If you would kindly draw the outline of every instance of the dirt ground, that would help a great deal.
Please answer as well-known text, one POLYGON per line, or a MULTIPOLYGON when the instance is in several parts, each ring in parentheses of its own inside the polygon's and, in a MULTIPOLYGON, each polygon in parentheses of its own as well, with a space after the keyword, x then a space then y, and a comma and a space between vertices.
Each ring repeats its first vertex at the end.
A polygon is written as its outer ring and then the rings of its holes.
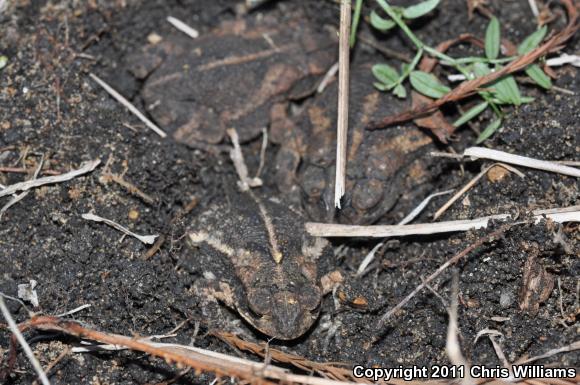
MULTIPOLYGON (((151 32, 164 38, 181 34, 164 20, 173 14, 205 34, 225 22, 242 18, 277 17, 282 25, 296 13, 320 30, 337 28, 339 11, 335 1, 276 1, 247 15, 239 13, 239 1, 213 0, 40 1, 19 0, 0 15, 0 54, 7 56, 9 64, 0 71, 0 167, 25 168, 25 173, 0 171, 0 183, 6 186, 29 178, 43 155, 44 170, 62 172, 79 167, 83 162, 100 158, 102 163, 95 171, 67 182, 37 188, 3 214, 0 220, 0 292, 16 298, 19 285, 35 280, 40 305, 32 311, 56 315, 86 304, 91 306, 68 317, 97 329, 121 334, 146 336, 164 334, 188 319, 171 341, 260 360, 233 349, 209 333, 214 330, 230 331, 247 340, 257 342, 266 340, 235 313, 223 308, 215 320, 205 312, 192 287, 204 276, 205 268, 185 240, 187 225, 212 201, 223 195, 223 180, 233 180, 234 170, 227 154, 188 147, 171 139, 161 139, 110 97, 87 74, 95 72, 142 108, 139 92, 143 84, 128 73, 125 59, 145 44, 151 32), (89 222, 80 217, 89 211, 117 221, 139 234, 161 234, 165 239, 158 251, 101 223, 89 222), (107 167, 147 195, 139 195, 106 178, 107 167)), ((450 363, 445 351, 448 317, 443 301, 431 292, 424 289, 379 331, 377 321, 446 260, 488 233, 489 229, 461 233, 392 239, 381 249, 367 274, 355 278, 356 269, 377 240, 332 240, 335 255, 332 268, 341 271, 346 280, 333 294, 324 297, 320 319, 306 335, 293 342, 271 341, 271 347, 319 361, 388 367, 450 363), (354 306, 362 297, 367 305, 354 306)), ((580 238, 576 224, 559 225, 545 222, 513 226, 502 237, 477 249, 452 269, 447 270, 431 285, 447 302, 451 300, 453 271, 459 276, 459 325, 462 353, 470 363, 493 366, 502 365, 489 338, 474 339, 483 329, 494 329, 503 334, 498 340, 509 362, 573 343, 578 337, 580 238), (524 276, 526 260, 542 278, 532 294, 524 276), (520 309, 525 296, 531 303, 531 310, 520 309)), ((536 101, 509 111, 503 130, 484 144, 491 148, 546 160, 578 160, 580 129, 580 80, 576 67, 557 68, 554 84, 575 94, 556 91, 544 92, 530 85, 521 88, 536 101)), ((576 178, 522 168, 525 179, 509 173, 503 178, 484 177, 443 215, 442 220, 465 219, 506 212, 522 215, 534 209, 579 205, 580 190, 576 178)), ((174 379, 178 369, 138 352, 68 353, 49 373, 52 384, 153 384, 174 379)), ((482 161, 463 163, 422 153, 418 156, 430 159, 428 184, 420 186, 421 194, 399 190, 400 200, 375 223, 395 224, 431 192, 460 187, 490 163, 482 161)), ((432 46, 465 31, 482 37, 488 20, 478 14, 469 22, 465 0, 442 0, 438 12, 413 26, 418 35, 432 46)), ((503 33, 517 43, 536 28, 527 1, 490 1, 490 8, 501 21, 503 33)), ((45 367, 67 347, 80 341, 57 334, 34 332, 26 335, 39 360, 45 367)), ((15 368, 9 373, 6 384, 29 384, 36 378, 30 364, 20 350, 15 368)), ((448 145, 432 144, 439 150, 460 152, 473 144, 477 135, 470 128, 462 128, 448 145)), ((360 43, 353 54, 353 64, 364 66, 391 60, 360 43)), ((580 354, 576 351, 556 355, 536 362, 557 367, 579 366, 580 354)), ((264 171, 264 194, 282 197, 274 181, 274 162, 267 161, 264 171)), ((374 37, 382 44, 407 55, 413 54, 400 35, 374 37)), ((258 164, 260 136, 243 145, 251 170, 258 164)), ((0 370, 6 367, 10 333, 0 322, 0 370)), ((212 375, 190 373, 177 380, 177 384, 210 383, 212 375)), ((447 198, 436 198, 414 222, 427 222, 447 198)), ((7 299, 8 309, 19 323, 30 316, 20 303, 7 299)), ((579 53, 580 39, 577 35, 563 51, 579 53)), ((382 131, 378 135, 415 126, 408 123, 382 131)), ((270 144, 266 157, 271 161, 279 147, 270 144)), ((394 105, 409 106, 387 95, 394 105)), ((385 116, 392 113, 392 107, 383 106, 385 116)), ((452 54, 468 49, 460 46, 452 54)))

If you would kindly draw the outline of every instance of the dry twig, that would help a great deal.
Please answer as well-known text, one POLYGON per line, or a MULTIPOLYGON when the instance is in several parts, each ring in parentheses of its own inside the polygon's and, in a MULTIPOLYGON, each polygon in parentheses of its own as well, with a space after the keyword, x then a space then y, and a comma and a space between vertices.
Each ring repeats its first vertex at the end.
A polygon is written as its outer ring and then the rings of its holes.
MULTIPOLYGON (((426 198, 416 207, 403 219, 397 225, 405 225, 409 223, 419 215, 425 208, 432 199, 438 196, 445 195, 450 193, 454 190, 449 190, 441 192, 433 193, 426 198)), ((374 259, 376 253, 384 243, 380 242, 367 254, 359 266, 356 273, 356 277, 360 277, 365 271, 368 266, 374 259)))
MULTIPOLYGON (((23 199, 28 195, 30 191, 25 191, 15 196, 0 209, 0 219, 1 219, 4 213, 12 206, 23 199)), ((44 157, 42 157, 31 179, 32 180, 37 179, 38 176, 43 166, 44 162, 44 157)))
POLYGON ((124 177, 119 175, 108 172, 104 172, 99 179, 102 183, 107 183, 111 181, 116 183, 126 189, 129 193, 134 195, 140 198, 145 202, 149 204, 155 204, 155 199, 149 195, 144 192, 132 183, 124 179, 124 177))
POLYGON ((381 328, 387 320, 404 306, 419 292, 434 279, 450 266, 454 264, 485 243, 493 240, 501 235, 513 225, 503 225, 503 226, 489 234, 479 239, 474 243, 465 248, 460 252, 451 258, 442 265, 434 272, 430 275, 408 295, 394 307, 382 316, 377 327, 381 328))
POLYGON ((338 101, 337 134, 336 172, 335 183, 335 207, 340 209, 341 205, 340 201, 345 191, 346 157, 347 143, 348 121, 349 95, 349 65, 350 49, 349 42, 351 19, 351 0, 342 0, 341 3, 339 45, 338 101))
POLYGON ((480 147, 470 147, 465 150, 463 155, 467 157, 480 158, 488 159, 526 167, 552 172, 558 173, 569 176, 580 177, 580 169, 548 161, 541 160, 523 156, 511 154, 506 152, 480 147))
POLYGON ((25 191, 37 187, 45 185, 64 182, 93 171, 100 163, 99 159, 85 163, 80 169, 70 171, 70 172, 55 176, 48 176, 11 185, 0 191, 0 198, 14 193, 18 191, 25 191))
POLYGON ((123 96, 113 88, 93 73, 90 73, 89 76, 105 90, 110 95, 125 107, 131 112, 140 120, 161 137, 164 138, 168 135, 151 121, 123 96))
POLYGON ((501 163, 495 163, 485 168, 476 176, 472 179, 466 184, 444 204, 434 215, 433 219, 436 220, 455 202, 464 194, 470 189, 492 168, 496 166, 499 166, 504 168, 515 173, 522 178, 524 178, 524 175, 516 169, 508 165, 501 163))
POLYGON ((158 235, 144 235, 146 236, 136 234, 119 224, 113 221, 99 216, 91 213, 82 214, 82 218, 88 220, 98 222, 102 222, 120 231, 125 234, 133 237, 146 244, 153 244, 158 235))
POLYGON ((571 351, 580 350, 580 341, 576 341, 571 344, 558 348, 552 349, 545 353, 541 355, 536 356, 529 358, 522 358, 515 363, 518 365, 522 365, 530 363, 541 359, 548 358, 557 354, 571 351))
POLYGON ((449 322, 447 331, 446 346, 446 351, 452 365, 459 367, 463 367, 465 370, 465 378, 461 378, 461 384, 468 385, 473 383, 470 373, 470 366, 462 352, 459 340, 458 311, 459 283, 459 278, 457 272, 455 272, 453 279, 452 297, 450 306, 447 310, 449 317, 449 322))
MULTIPOLYGON (((499 214, 468 220, 461 220, 441 222, 406 225, 377 225, 365 226, 319 223, 309 222, 305 224, 306 229, 312 236, 329 237, 373 237, 377 238, 401 236, 434 234, 461 231, 465 231, 487 227, 489 220, 504 220, 509 218, 510 214, 499 214)), ((535 222, 538 222, 545 217, 557 223, 572 222, 580 222, 580 206, 570 206, 572 207, 560 208, 555 213, 554 209, 533 211, 535 222)), ((525 223, 524 220, 513 224, 525 223)))
POLYGON ((167 21, 175 27, 175 28, 184 33, 193 39, 195 39, 199 36, 199 32, 185 23, 178 19, 174 17, 168 15, 167 20, 167 21))
POLYGON ((227 134, 229 135, 231 140, 234 147, 230 152, 230 158, 231 158, 239 178, 238 185, 242 191, 247 191, 253 187, 260 187, 263 183, 261 179, 257 177, 251 178, 248 171, 241 148, 238 135, 235 129, 230 128, 226 130, 227 134))
POLYGON ((38 360, 34 355, 30 347, 23 336, 14 320, 11 315, 6 305, 2 296, 0 296, 0 310, 3 316, 7 322, 9 328, 13 334, 13 336, 18 342, 21 346, 24 352, 28 358, 37 374, 43 385, 51 385, 43 369, 38 360))

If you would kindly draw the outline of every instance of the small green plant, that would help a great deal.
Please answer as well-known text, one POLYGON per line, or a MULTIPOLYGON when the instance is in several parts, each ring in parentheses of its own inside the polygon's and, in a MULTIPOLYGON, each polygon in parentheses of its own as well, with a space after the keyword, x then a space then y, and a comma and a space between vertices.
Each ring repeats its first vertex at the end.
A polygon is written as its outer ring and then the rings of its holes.
MULTIPOLYGON (((399 98, 406 98, 407 92, 404 83, 408 77, 412 88, 424 95, 437 100, 452 90, 434 75, 415 69, 424 55, 427 54, 438 59, 440 64, 451 67, 469 80, 484 76, 500 69, 514 60, 517 56, 501 57, 501 28, 499 20, 493 16, 486 30, 484 51, 485 56, 477 57, 453 58, 425 44, 413 33, 407 24, 410 20, 422 17, 434 10, 439 4, 440 0, 428 0, 405 8, 392 6, 385 0, 376 0, 386 15, 381 17, 375 10, 370 15, 370 24, 376 29, 382 32, 387 32, 396 27, 400 28, 416 47, 416 53, 410 64, 403 63, 398 70, 387 64, 377 64, 373 66, 372 71, 377 81, 373 84, 381 91, 390 91, 399 98)), ((484 100, 464 113, 453 125, 458 127, 468 122, 489 108, 495 116, 477 138, 477 143, 483 142, 501 127, 504 117, 502 105, 519 105, 533 101, 533 98, 522 96, 515 79, 512 75, 505 75, 477 93, 484 100)), ((518 55, 524 55, 540 45, 547 32, 545 25, 527 37, 518 47, 518 55)), ((550 89, 552 85, 550 79, 536 63, 525 67, 525 73, 542 88, 550 89)), ((357 0, 354 25, 360 15, 363 0, 357 0)), ((351 44, 354 43, 354 33, 351 37, 351 44)))

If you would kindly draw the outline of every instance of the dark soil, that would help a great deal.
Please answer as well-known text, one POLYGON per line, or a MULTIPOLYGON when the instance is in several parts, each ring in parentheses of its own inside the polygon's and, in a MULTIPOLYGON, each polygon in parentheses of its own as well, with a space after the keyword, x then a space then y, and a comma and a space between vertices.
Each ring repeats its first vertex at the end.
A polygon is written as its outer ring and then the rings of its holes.
MULTIPOLYGON (((235 314, 224 309, 219 320, 206 317, 192 288, 206 271, 184 240, 188 223, 214 199, 221 196, 224 180, 233 180, 234 171, 227 155, 190 148, 171 139, 161 140, 88 78, 88 72, 96 73, 139 104, 140 83, 127 72, 123 61, 154 32, 163 37, 179 34, 164 19, 171 14, 206 33, 226 20, 252 16, 236 15, 236 1, 223 0, 60 2, 21 0, 0 14, 0 54, 8 56, 8 64, 0 73, 0 166, 26 167, 29 175, 0 171, 0 184, 9 185, 29 178, 43 154, 46 169, 64 172, 97 157, 104 163, 92 173, 65 183, 36 188, 25 199, 8 209, 0 221, 0 292, 16 297, 17 286, 36 279, 40 306, 33 311, 55 315, 88 303, 92 306, 71 317, 99 330, 128 335, 158 335, 189 319, 173 341, 236 355, 241 354, 207 333, 214 329, 233 331, 246 340, 260 341, 264 339, 235 314), (151 256, 148 246, 107 226, 82 219, 81 214, 91 211, 119 222, 139 234, 162 234, 166 242, 151 256), (103 177, 104 164, 154 199, 150 203, 103 177)), ((356 279, 356 268, 377 241, 333 240, 336 253, 334 268, 342 272, 346 280, 336 293, 338 308, 331 294, 324 299, 321 318, 310 332, 293 343, 272 341, 270 346, 315 360, 388 367, 450 363, 445 352, 448 317, 442 301, 429 291, 422 291, 381 330, 376 329, 377 320, 446 260, 488 233, 489 229, 449 235, 392 239, 380 252, 370 272, 356 279), (358 296, 369 303, 362 308, 351 305, 358 296)), ((478 332, 489 327, 504 334, 499 340, 509 362, 572 343, 578 337, 578 289, 580 240, 577 225, 557 225, 545 222, 512 227, 503 237, 478 249, 434 282, 433 287, 448 302, 451 298, 453 270, 459 275, 459 324, 463 353, 472 364, 501 365, 488 338, 473 341, 478 332), (536 304, 537 310, 521 310, 524 263, 533 255, 537 270, 545 269, 556 283, 545 301, 536 304)), ((486 143, 488 147, 537 158, 555 160, 578 160, 580 126, 580 79, 574 66, 558 69, 555 85, 576 93, 543 92, 532 86, 522 88, 537 100, 511 111, 502 130, 486 143)), ((525 179, 509 173, 503 180, 484 178, 443 216, 444 220, 471 218, 505 212, 524 214, 533 209, 579 205, 579 184, 575 178, 525 169, 525 179)), ((178 374, 178 369, 140 353, 126 351, 68 355, 49 372, 53 384, 142 384, 166 381, 178 374)), ((483 161, 464 163, 442 158, 426 172, 433 172, 424 194, 401 191, 401 200, 378 223, 393 223, 405 215, 430 192, 462 186, 488 164, 483 161)), ((436 13, 412 26, 427 43, 434 44, 468 31, 482 37, 488 20, 478 15, 469 22, 464 0, 443 0, 436 13)), ((319 27, 337 27, 338 9, 334 1, 307 0, 298 2, 276 1, 255 11, 285 19, 296 12, 319 27)), ((503 35, 518 43, 536 27, 526 2, 492 1, 491 8, 501 21, 503 35)), ((26 335, 44 367, 67 347, 79 341, 54 334, 33 333, 26 335)), ((36 377, 21 350, 15 367, 6 381, 10 384, 30 384, 36 377)), ((362 66, 386 61, 378 52, 359 43, 353 61, 362 66)), ((463 128, 451 144, 439 147, 460 152, 474 143, 477 133, 463 128)), ((558 366, 579 366, 580 354, 571 351, 538 362, 558 366)), ((266 162, 264 192, 278 197, 272 162, 266 162)), ((402 36, 377 37, 386 46, 410 55, 402 36)), ((0 326, 0 370, 8 357, 9 331, 0 326)), ((254 169, 261 138, 244 145, 250 168, 254 169)), ((30 316, 18 302, 7 300, 8 308, 19 323, 30 316)), ((415 222, 426 222, 446 198, 437 198, 415 222)), ((213 377, 190 373, 176 383, 208 383, 213 377)), ((575 37, 565 51, 571 53, 580 50, 580 39, 575 37)), ((277 146, 269 146, 267 157, 271 160, 277 146)))

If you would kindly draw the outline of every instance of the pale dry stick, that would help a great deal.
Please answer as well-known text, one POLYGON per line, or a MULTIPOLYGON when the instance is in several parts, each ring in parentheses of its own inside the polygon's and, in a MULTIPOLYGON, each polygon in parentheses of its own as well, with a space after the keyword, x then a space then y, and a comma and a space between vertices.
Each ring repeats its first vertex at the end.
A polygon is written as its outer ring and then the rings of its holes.
POLYGON ((34 355, 32 351, 11 315, 4 301, 3 296, 0 296, 0 310, 3 316, 7 323, 9 328, 21 346, 25 354, 28 358, 31 363, 33 368, 37 374, 43 385, 50 385, 50 381, 49 381, 40 364, 38 360, 34 355))
POLYGON ((376 252, 383 246, 384 242, 381 242, 376 245, 373 248, 365 257, 359 266, 355 275, 355 279, 361 276, 366 269, 367 267, 374 259, 376 252))
MULTIPOLYGON (((1 219, 4 213, 12 206, 23 199, 28 195, 30 191, 25 191, 15 196, 0 209, 0 219, 1 219)), ((43 166, 44 162, 44 157, 43 155, 31 179, 32 180, 37 179, 38 176, 43 166)))
POLYGON ((449 194, 455 190, 452 189, 441 192, 433 193, 426 198, 414 209, 402 220, 397 225, 405 225, 409 223, 415 219, 425 208, 432 199, 436 197, 449 194))
POLYGON ((266 128, 262 128, 262 143, 260 151, 260 159, 258 169, 254 178, 253 177, 254 180, 259 179, 264 167, 265 163, 266 152, 268 143, 268 132, 266 128))
POLYGON ((508 360, 504 353, 502 348, 499 343, 495 338, 498 337, 503 337, 503 333, 500 332, 494 329, 490 329, 486 328, 478 332, 474 341, 474 345, 480 337, 485 336, 489 338, 491 342, 495 352, 498 358, 502 364, 509 372, 509 378, 506 379, 506 381, 511 382, 514 380, 511 363, 508 360))
POLYGON ((337 62, 331 66, 326 73, 320 82, 318 86, 316 91, 317 93, 321 93, 323 92, 334 77, 338 71, 339 67, 339 63, 337 62))
POLYGON ((465 370, 464 377, 461 378, 461 383, 465 385, 469 385, 473 383, 470 373, 470 365, 463 355, 459 341, 458 311, 459 281, 458 275, 455 271, 453 278, 452 294, 451 303, 447 310, 449 317, 449 322, 447 330, 446 345, 446 352, 452 365, 459 367, 463 367, 465 370))
POLYGON ((98 159, 86 163, 78 169, 62 174, 55 176, 48 176, 11 185, 0 191, 0 198, 14 193, 18 191, 26 191, 40 186, 57 183, 61 183, 75 178, 79 176, 83 175, 92 171, 102 162, 98 159))
POLYGON ((455 194, 434 214, 433 219, 436 220, 454 203, 464 194, 470 189, 492 168, 496 166, 499 166, 504 168, 515 173, 522 178, 524 178, 523 174, 514 168, 508 165, 500 163, 494 163, 484 169, 476 176, 472 179, 466 184, 455 194))
MULTIPOLYGON (((463 231, 475 230, 487 227, 489 220, 504 220, 510 217, 510 214, 500 214, 498 215, 487 216, 469 220, 460 220, 407 225, 374 225, 370 226, 348 225, 308 222, 304 225, 308 233, 313 236, 324 237, 369 237, 376 238, 393 237, 415 235, 424 235, 463 231)), ((558 223, 571 222, 580 222, 580 211, 566 212, 554 214, 547 214, 546 217, 558 223)), ((539 213, 536 217, 536 222, 541 220, 545 216, 539 213)))
POLYGON ((98 222, 102 222, 120 231, 125 234, 133 237, 146 244, 151 244, 155 243, 155 239, 160 235, 144 235, 146 236, 136 234, 119 224, 113 221, 99 216, 91 213, 86 213, 81 215, 82 219, 98 222))
MULTIPOLYGON (((397 225, 406 225, 418 216, 424 209, 433 198, 439 196, 451 193, 454 190, 449 190, 441 192, 433 193, 426 198, 415 208, 403 219, 397 225)), ((378 250, 385 242, 380 242, 367 254, 359 266, 356 273, 355 277, 360 277, 366 269, 369 264, 374 260, 375 255, 378 250)))
POLYGON ((480 147, 470 147, 464 151, 463 155, 467 157, 490 159, 500 162, 546 171, 552 172, 575 177, 580 177, 580 169, 575 168, 551 162, 523 156, 512 154, 506 152, 480 147))
MULTIPOLYGON (((308 222, 304 225, 308 233, 313 236, 324 237, 364 237, 379 238, 414 235, 424 235, 473 230, 479 229, 487 227, 489 220, 504 220, 510 217, 510 214, 499 214, 467 220, 460 220, 407 225, 376 225, 366 226, 334 224, 308 222)), ((576 222, 580 222, 580 207, 575 206, 557 209, 543 210, 537 210, 533 212, 535 223, 540 222, 545 217, 557 223, 576 222)), ((514 224, 526 223, 524 221, 519 221, 514 224)))
POLYGON ((539 12, 538 7, 535 0, 528 0, 529 5, 534 16, 535 17, 537 18, 539 16, 539 12))
POLYGON ((91 304, 86 304, 82 305, 69 311, 57 315, 57 317, 64 317, 68 315, 72 315, 73 314, 81 311, 92 306, 91 304))
POLYGON ((551 357, 558 354, 571 351, 580 350, 580 340, 572 343, 559 348, 552 349, 545 353, 540 355, 529 358, 523 358, 519 360, 514 364, 518 365, 522 365, 542 359, 551 357))
POLYGON ((174 17, 170 16, 168 16, 166 20, 175 27, 175 28, 184 33, 193 39, 195 39, 199 37, 199 32, 182 21, 174 17))
POLYGON ((338 105, 337 128, 337 142, 335 192, 334 202, 336 208, 341 208, 341 199, 345 192, 347 137, 348 128, 349 88, 349 65, 350 49, 349 42, 351 19, 351 0, 341 0, 339 42, 339 61, 338 84, 338 105))
MULTIPOLYGON (((448 158, 457 160, 474 161, 478 159, 464 159, 464 155, 460 154, 449 153, 445 152, 433 151, 428 154, 433 157, 448 158)), ((559 164, 570 166, 579 167, 580 165, 580 161, 570 160, 554 160, 548 162, 559 164)))
POLYGON ((123 96, 113 88, 93 73, 90 73, 89 76, 107 92, 111 96, 124 106, 140 120, 152 130, 156 133, 162 138, 164 138, 168 135, 154 123, 150 120, 131 103, 123 96))
POLYGON ((394 307, 382 316, 378 324, 378 328, 382 328, 384 324, 391 316, 397 312, 404 306, 419 292, 428 284, 450 266, 456 263, 461 259, 468 255, 471 252, 485 243, 492 240, 507 231, 512 225, 505 225, 484 237, 479 239, 448 260, 430 275, 408 295, 394 307))
POLYGON ((561 315, 564 320, 566 317, 564 313, 563 302, 563 297, 561 285, 561 280, 559 276, 557 280, 558 285, 559 297, 559 306, 561 315))
POLYGON ((226 130, 226 131, 230 138, 234 147, 230 151, 230 158, 231 158, 239 178, 238 185, 242 191, 248 191, 250 188, 262 186, 263 183, 261 179, 256 177, 254 178, 250 178, 247 166, 245 162, 242 150, 239 142, 239 138, 236 129, 231 128, 226 130))
POLYGON ((433 151, 428 154, 433 157, 449 158, 457 160, 463 160, 464 156, 460 154, 451 153, 445 152, 435 151, 433 151))
POLYGON ((560 66, 564 65, 569 64, 576 67, 580 67, 580 55, 573 55, 565 54, 565 53, 558 57, 552 58, 546 60, 546 65, 551 66, 560 66))
POLYGON ((500 332, 494 329, 485 328, 485 329, 480 330, 476 335, 474 339, 473 344, 475 345, 480 338, 484 336, 486 336, 494 334, 499 336, 503 336, 503 333, 500 332))

